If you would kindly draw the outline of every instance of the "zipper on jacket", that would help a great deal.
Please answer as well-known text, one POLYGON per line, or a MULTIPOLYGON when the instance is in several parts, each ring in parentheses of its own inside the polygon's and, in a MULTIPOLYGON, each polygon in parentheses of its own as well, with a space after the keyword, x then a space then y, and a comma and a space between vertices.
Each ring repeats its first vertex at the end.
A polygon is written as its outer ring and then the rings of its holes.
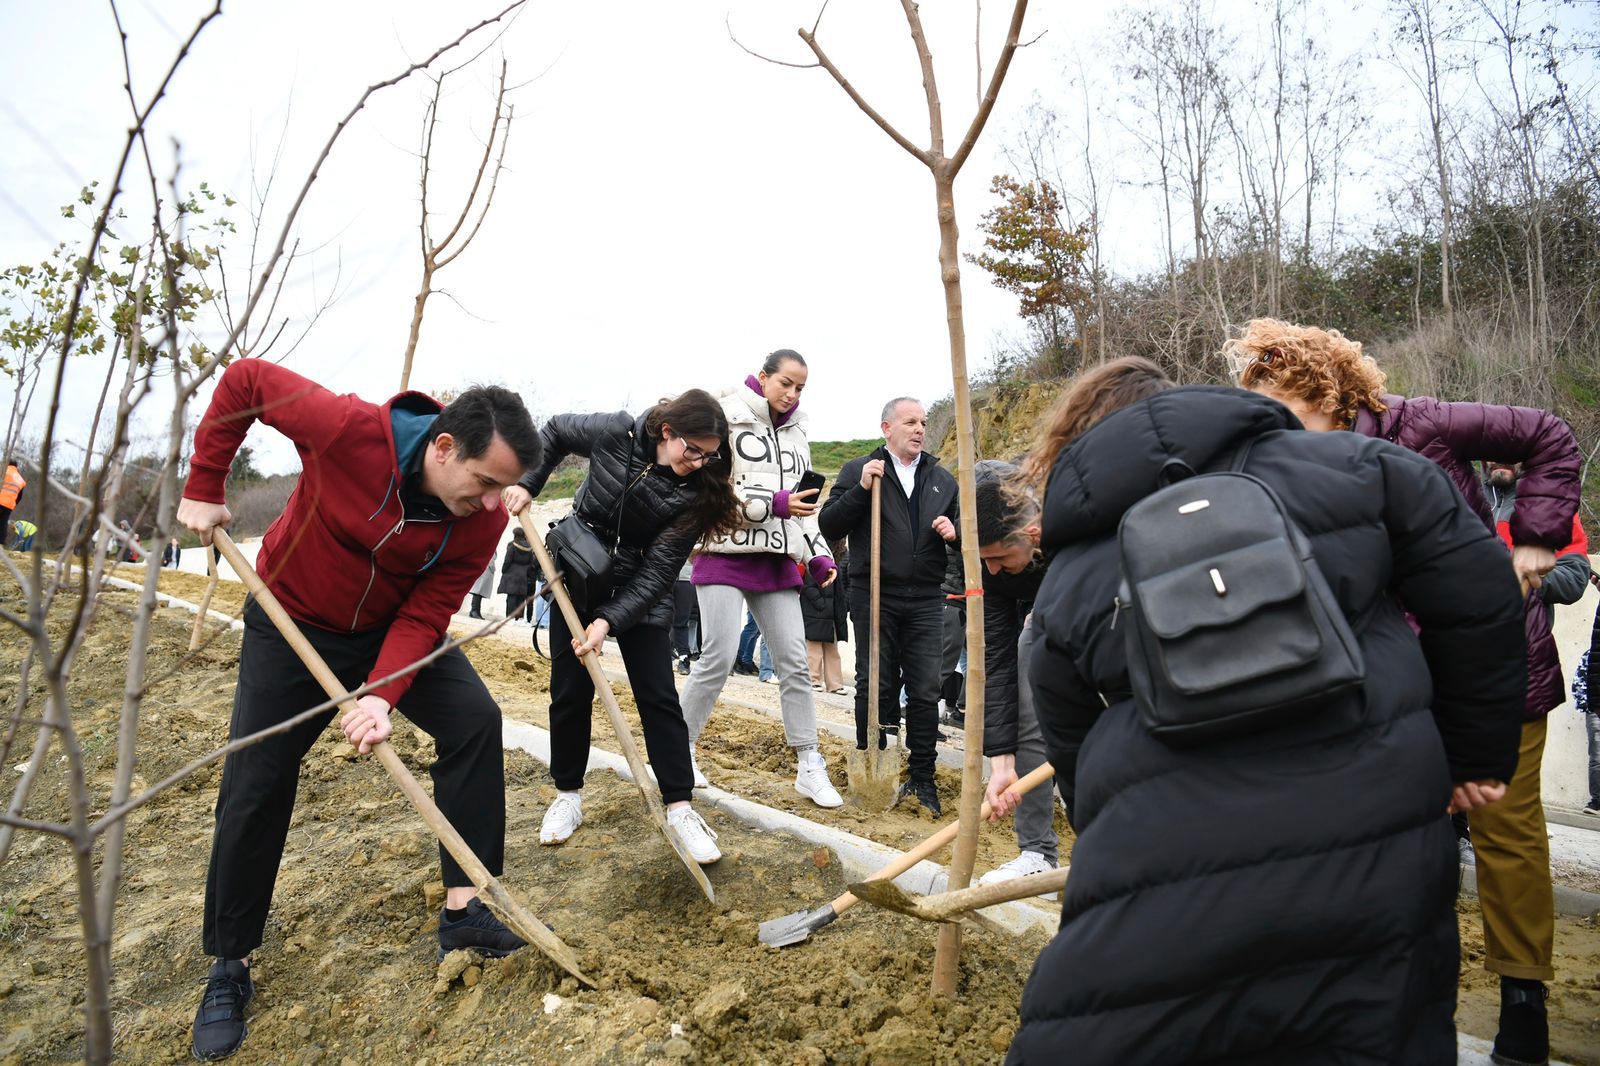
POLYGON ((402 514, 398 523, 386 533, 382 539, 371 550, 369 554, 369 580, 355 609, 352 620, 350 631, 355 633, 358 625, 360 612, 375 582, 376 570, 376 556, 378 552, 390 538, 403 531, 406 521, 402 503, 402 514))

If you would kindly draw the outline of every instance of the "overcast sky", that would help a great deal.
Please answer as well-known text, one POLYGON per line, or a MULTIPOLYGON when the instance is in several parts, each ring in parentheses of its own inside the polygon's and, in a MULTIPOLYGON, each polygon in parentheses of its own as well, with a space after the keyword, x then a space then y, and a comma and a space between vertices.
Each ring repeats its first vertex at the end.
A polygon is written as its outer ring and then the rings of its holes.
MULTIPOLYGON (((816 440, 875 435, 882 402, 904 392, 935 401, 952 388, 930 175, 858 111, 824 71, 766 64, 730 42, 726 21, 749 48, 795 63, 812 58, 794 31, 816 20, 815 0, 534 2, 494 42, 484 33, 446 66, 490 46, 482 59, 449 80, 435 156, 436 234, 458 208, 488 124, 493 72, 502 54, 519 89, 506 169, 490 217, 470 249, 435 280, 411 384, 430 391, 490 380, 522 390, 536 413, 644 407, 666 393, 735 385, 775 347, 799 349, 813 367, 804 405, 816 440)), ((229 0, 223 16, 205 30, 152 121, 151 145, 163 183, 178 163, 185 190, 204 182, 237 198, 229 257, 239 287, 252 231, 249 204, 270 180, 263 239, 274 239, 323 142, 367 85, 393 76, 506 1, 229 0)), ((381 400, 395 391, 419 277, 417 144, 429 83, 420 77, 379 94, 355 119, 322 169, 293 233, 302 251, 279 312, 294 333, 321 302, 332 303, 285 364, 334 388, 381 400)), ((0 63, 8 74, 0 98, 0 264, 39 261, 58 240, 81 240, 88 227, 59 213, 82 185, 110 177, 130 119, 115 28, 104 0, 1 1, 0 63)), ((1133 111, 1116 103, 1136 87, 1119 83, 1109 24, 1118 8, 1034 0, 1019 51, 995 113, 956 187, 963 252, 981 248, 978 218, 995 203, 987 189, 1035 98, 1081 122, 1086 98, 1069 80, 1085 73, 1106 113, 1097 119, 1095 158, 1105 183, 1107 267, 1125 277, 1160 264, 1159 218, 1133 111)), ((1383 191, 1421 161, 1415 90, 1388 61, 1382 4, 1329 1, 1319 40, 1335 59, 1359 53, 1372 124, 1345 155, 1356 175, 1341 192, 1338 217, 1356 232, 1381 220, 1383 191)), ((911 140, 925 145, 929 130, 916 57, 897 3, 842 0, 829 6, 817 38, 862 93, 911 140)), ((975 111, 974 2, 923 3, 951 149, 975 111)), ((120 0, 140 99, 145 99, 206 6, 196 0, 120 0)), ((989 367, 997 336, 1020 333, 1016 303, 975 266, 962 264, 970 370, 989 367)), ((103 371, 84 358, 70 366, 65 410, 68 440, 85 430, 103 371)), ((1216 0, 1216 18, 1245 44, 1265 33, 1260 6, 1248 0, 1216 0)), ((990 73, 1011 8, 995 0, 981 6, 984 74, 990 73)), ((146 177, 132 167, 123 239, 144 239, 146 177)), ((291 469, 294 453, 257 431, 269 469, 291 469)), ((1492 70, 1461 70, 1454 91, 1473 94, 1492 70)), ((1060 164, 1069 182, 1082 173, 1071 158, 1060 164)))
MULTIPOLYGON (((823 71, 779 68, 745 54, 728 39, 725 17, 748 46, 789 61, 810 59, 794 30, 815 20, 813 3, 532 3, 484 60, 447 83, 437 204, 453 209, 488 118, 494 56, 503 52, 519 87, 507 169, 487 223, 469 250, 441 276, 424 323, 413 386, 429 389, 493 380, 522 389, 537 412, 635 408, 694 384, 714 389, 740 381, 774 347, 795 347, 813 366, 805 404, 817 439, 875 435, 881 402, 903 392, 938 399, 951 385, 930 176, 861 114, 823 71)), ((204 180, 244 201, 270 176, 276 181, 266 210, 274 231, 317 150, 366 85, 392 75, 503 3, 230 1, 183 65, 153 124, 157 167, 164 179, 178 159, 185 188, 204 180)), ((296 265, 286 311, 301 317, 331 292, 338 297, 286 364, 335 388, 380 400, 395 390, 418 278, 416 149, 427 83, 417 80, 385 92, 357 118, 322 171, 295 231, 310 254, 296 265)), ((129 119, 115 32, 105 3, 10 1, 0 47, 7 82, 0 122, 7 157, 0 209, 0 262, 39 260, 56 241, 84 233, 58 211, 81 184, 109 177, 129 119)), ((928 141, 917 62, 897 4, 833 4, 818 36, 842 70, 910 139, 928 141)), ((972 250, 1005 126, 1040 86, 1059 80, 1064 43, 1077 31, 1060 4, 1034 4, 1026 34, 1050 33, 1018 57, 989 130, 956 187, 964 250, 972 250)), ((950 141, 958 139, 976 107, 972 4, 924 4, 950 141)), ((204 7, 187 0, 123 0, 137 89, 147 94, 204 7)), ((975 371, 988 364, 994 332, 1016 328, 1016 304, 970 265, 963 269, 970 359, 975 371)), ((87 365, 72 368, 70 415, 86 422, 96 381, 87 365)), ((993 2, 982 11, 986 74, 1010 10, 993 2)), ((229 212, 241 231, 230 246, 244 252, 250 226, 244 203, 229 212)), ((268 449, 282 466, 293 453, 268 449)))

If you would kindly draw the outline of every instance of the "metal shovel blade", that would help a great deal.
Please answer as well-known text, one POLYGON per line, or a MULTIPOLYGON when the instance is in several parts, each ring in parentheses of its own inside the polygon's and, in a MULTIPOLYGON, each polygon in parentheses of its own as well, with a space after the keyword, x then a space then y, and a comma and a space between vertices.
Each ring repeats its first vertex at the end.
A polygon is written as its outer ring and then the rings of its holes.
POLYGON ((831 902, 811 912, 800 911, 762 923, 759 928, 759 941, 766 946, 777 948, 792 946, 804 942, 815 932, 834 921, 837 915, 831 902))
POLYGON ((898 750, 894 746, 880 750, 850 750, 847 754, 847 785, 853 803, 872 812, 885 811, 892 805, 899 782, 900 762, 898 750))

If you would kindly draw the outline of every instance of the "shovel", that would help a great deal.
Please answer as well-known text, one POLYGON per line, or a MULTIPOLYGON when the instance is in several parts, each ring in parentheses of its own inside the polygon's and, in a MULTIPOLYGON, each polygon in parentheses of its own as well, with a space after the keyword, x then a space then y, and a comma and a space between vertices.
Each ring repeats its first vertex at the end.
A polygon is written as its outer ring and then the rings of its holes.
MULTIPOLYGON (((208 551, 206 555, 208 564, 208 582, 192 628, 189 651, 197 651, 200 645, 204 623, 208 616, 209 606, 219 581, 219 572, 217 568, 215 554, 208 551)), ((207 546, 202 544, 202 551, 207 546)))
POLYGON ((848 788, 855 804, 872 811, 885 811, 893 805, 899 777, 899 752, 893 748, 879 748, 881 656, 880 649, 881 557, 881 491, 883 479, 881 475, 873 479, 871 490, 870 551, 869 679, 866 750, 851 749, 847 754, 848 788))
POLYGON ((927 921, 940 922, 963 918, 984 907, 1059 891, 1066 883, 1069 868, 1061 867, 995 883, 977 885, 964 889, 919 897, 905 892, 892 881, 870 880, 850 886, 851 892, 863 900, 876 906, 927 921))
MULTIPOLYGON (((595 982, 582 973, 572 950, 538 919, 525 910, 484 866, 386 741, 373 747, 372 752, 480 892, 484 902, 507 927, 536 947, 582 983, 594 988, 595 982)), ((330 697, 342 700, 341 709, 348 710, 354 706, 338 679, 306 639, 227 534, 220 528, 213 530, 213 538, 223 554, 289 644, 330 697)))
MULTIPOLYGON (((791 946, 804 942, 813 933, 830 924, 861 900, 853 892, 847 891, 831 902, 813 911, 801 911, 762 923, 759 929, 759 939, 762 944, 777 948, 791 946)), ((938 831, 918 846, 895 859, 870 876, 867 881, 891 880, 938 851, 956 837, 960 822, 953 822, 938 831)), ((1021 796, 1052 777, 1054 772, 1051 764, 1046 762, 1008 787, 1006 793, 1021 796)), ((983 803, 979 819, 986 819, 990 812, 989 803, 983 803)))
MULTIPOLYGON (((651 781, 614 693, 599 663, 598 653, 591 652, 581 656, 596 691, 600 695, 619 746, 642 796, 650 821, 664 837, 709 901, 715 902, 714 890, 700 865, 689 853, 675 830, 667 821, 665 811, 657 792, 649 785, 651 781)), ((518 517, 545 576, 547 585, 560 609, 571 634, 578 635, 585 631, 557 569, 526 508, 518 517)), ((552 659, 557 650, 551 646, 552 659)))

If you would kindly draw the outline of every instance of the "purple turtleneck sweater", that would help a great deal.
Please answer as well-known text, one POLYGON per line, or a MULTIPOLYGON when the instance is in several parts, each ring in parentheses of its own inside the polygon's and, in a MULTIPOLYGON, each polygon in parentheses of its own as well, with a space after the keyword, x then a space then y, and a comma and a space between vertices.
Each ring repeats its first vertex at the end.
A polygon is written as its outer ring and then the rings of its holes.
MULTIPOLYGON (((803 580, 799 566, 787 556, 779 553, 724 553, 706 552, 695 556, 691 581, 697 585, 729 585, 747 592, 769 592, 801 588, 803 580)), ((811 576, 820 584, 835 566, 830 556, 818 554, 809 561, 811 576)), ((774 514, 783 519, 789 518, 789 490, 779 490, 773 497, 774 514)), ((799 401, 792 408, 775 419, 774 427, 782 426, 798 411, 799 401)), ((746 378, 746 385, 759 396, 765 397, 759 379, 752 375, 746 378)))

